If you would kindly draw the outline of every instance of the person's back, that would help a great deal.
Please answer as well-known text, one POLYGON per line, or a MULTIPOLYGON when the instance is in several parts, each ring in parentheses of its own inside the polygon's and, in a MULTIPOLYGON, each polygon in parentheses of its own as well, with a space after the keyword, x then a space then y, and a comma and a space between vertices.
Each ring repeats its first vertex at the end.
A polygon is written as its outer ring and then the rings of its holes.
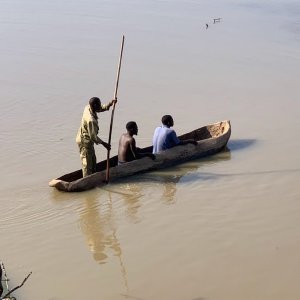
POLYGON ((87 105, 84 109, 80 126, 77 134, 76 139, 77 144, 80 144, 91 145, 98 141, 97 140, 97 134, 99 129, 98 124, 97 117, 91 110, 89 105, 87 105), (90 128, 94 128, 92 132, 90 128))
POLYGON ((119 141, 118 158, 119 164, 126 163, 124 162, 129 162, 136 159, 135 154, 135 140, 129 133, 126 133, 122 134, 119 141))
POLYGON ((133 139, 133 135, 137 135, 138 131, 137 123, 133 121, 129 121, 126 125, 127 132, 121 135, 120 139, 119 139, 118 160, 118 165, 128 162, 145 157, 150 157, 151 159, 155 159, 155 156, 151 153, 140 153, 136 146, 136 143, 134 137, 133 139))
POLYGON ((175 146, 180 143, 180 141, 177 136, 175 131, 165 125, 160 126, 162 127, 157 127, 154 133, 153 140, 153 153, 155 153, 166 150, 175 146))
POLYGON ((187 140, 183 141, 179 140, 175 131, 171 128, 174 124, 173 118, 169 115, 166 115, 162 117, 162 126, 156 128, 153 137, 153 154, 157 153, 158 152, 166 150, 178 145, 184 145, 190 143, 195 145, 198 143, 194 140, 187 140))

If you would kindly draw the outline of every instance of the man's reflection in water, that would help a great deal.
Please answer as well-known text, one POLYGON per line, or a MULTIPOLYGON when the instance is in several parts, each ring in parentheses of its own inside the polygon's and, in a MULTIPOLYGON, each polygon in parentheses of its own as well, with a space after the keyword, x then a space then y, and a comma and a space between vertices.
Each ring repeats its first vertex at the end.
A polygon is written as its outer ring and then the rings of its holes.
POLYGON ((127 292, 128 291, 127 276, 125 267, 122 260, 122 250, 116 234, 116 226, 114 223, 112 209, 112 201, 110 191, 106 195, 106 201, 105 206, 101 207, 98 200, 96 198, 99 194, 92 192, 84 201, 84 206, 80 214, 81 229, 86 237, 87 243, 95 261, 101 264, 106 264, 110 249, 116 257, 118 257, 122 275, 127 292))
POLYGON ((176 201, 175 194, 176 196, 177 188, 177 184, 180 180, 183 175, 178 175, 174 176, 171 176, 163 177, 164 192, 161 198, 162 200, 163 201, 168 204, 174 204, 176 201))
MULTIPOLYGON (((89 247, 92 253, 95 260, 100 263, 106 263, 108 249, 112 249, 115 255, 118 256, 122 253, 121 249, 120 244, 116 236, 116 229, 113 223, 112 212, 112 206, 111 201, 107 202, 105 207, 103 207, 101 213, 99 208, 101 208, 96 199, 96 195, 94 194, 86 198, 84 203, 85 205, 80 215, 81 219, 81 231, 85 234, 87 241, 89 247)), ((109 196, 110 199, 110 193, 109 196)))
POLYGON ((211 164, 215 164, 221 161, 231 160, 231 154, 229 149, 226 146, 222 151, 215 155, 188 162, 169 169, 156 172, 152 172, 151 175, 146 175, 148 180, 152 178, 153 181, 158 181, 160 185, 163 184, 164 191, 160 199, 167 204, 172 204, 176 203, 176 194, 178 186, 178 183, 182 180, 183 183, 196 182, 206 177, 201 172, 201 167, 203 167, 211 164), (195 171, 199 170, 199 172, 195 171))
POLYGON ((89 248, 91 251, 95 260, 100 263, 105 263, 107 258, 107 254, 105 252, 107 247, 118 250, 118 241, 114 241, 111 228, 112 228, 111 211, 110 207, 104 207, 100 216, 100 205, 99 205, 95 194, 90 194, 89 197, 84 200, 84 207, 80 215, 81 219, 81 231, 85 234, 89 248))

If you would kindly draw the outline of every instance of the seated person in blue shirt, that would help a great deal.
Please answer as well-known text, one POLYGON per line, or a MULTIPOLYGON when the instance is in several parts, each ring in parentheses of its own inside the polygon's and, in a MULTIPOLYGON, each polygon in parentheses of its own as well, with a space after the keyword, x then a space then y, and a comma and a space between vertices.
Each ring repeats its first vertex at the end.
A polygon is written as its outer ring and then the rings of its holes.
POLYGON ((118 165, 128 162, 145 157, 149 157, 154 160, 155 159, 155 155, 151 153, 141 153, 139 148, 136 147, 136 142, 133 136, 138 134, 138 127, 136 123, 137 122, 131 121, 126 124, 126 125, 127 132, 121 135, 119 142, 118 155, 118 165))
POLYGON ((184 145, 190 143, 197 145, 197 141, 193 140, 188 140, 180 141, 176 133, 171 127, 173 127, 174 123, 173 119, 171 115, 164 115, 162 118, 162 126, 156 128, 154 133, 153 140, 153 153, 156 153, 173 147, 179 145, 184 145))

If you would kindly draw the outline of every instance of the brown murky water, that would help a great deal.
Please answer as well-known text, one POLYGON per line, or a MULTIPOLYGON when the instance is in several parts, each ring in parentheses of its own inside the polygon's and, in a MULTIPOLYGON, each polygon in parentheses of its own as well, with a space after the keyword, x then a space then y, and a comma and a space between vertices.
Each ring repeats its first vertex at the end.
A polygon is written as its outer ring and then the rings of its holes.
MULTIPOLYGON (((299 85, 300 65, 300 7, 297 1, 155 1, 65 1, 11 1, 1 1, 0 19, 1 103, 1 176, 1 245, 0 259, 4 261, 13 286, 18 285, 31 270, 34 274, 16 294, 19 299, 90 299, 254 300, 295 300, 300 298, 299 280, 300 276, 300 187, 299 133, 300 125, 299 85), (166 170, 129 178, 88 192, 75 194, 61 193, 47 186, 49 180, 81 167, 75 139, 83 109, 89 98, 98 95, 105 102, 113 98, 119 51, 122 33, 126 38, 112 141, 112 155, 117 152, 117 142, 128 120, 135 120, 139 126, 138 146, 149 146, 155 128, 164 114, 173 114, 176 133, 181 134, 206 124, 226 119, 232 120, 232 134, 227 151, 206 159, 194 161, 166 170), (214 25, 213 18, 223 18, 214 25)), ((100 117, 100 136, 107 140, 110 114, 104 112, 100 117)), ((105 150, 100 147, 96 148, 98 160, 106 158, 105 150)))

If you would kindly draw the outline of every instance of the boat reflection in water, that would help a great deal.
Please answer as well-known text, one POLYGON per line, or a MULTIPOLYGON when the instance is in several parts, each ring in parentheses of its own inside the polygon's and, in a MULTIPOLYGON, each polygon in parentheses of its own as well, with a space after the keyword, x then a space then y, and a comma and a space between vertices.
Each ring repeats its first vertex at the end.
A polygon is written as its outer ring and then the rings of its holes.
POLYGON ((115 184, 118 185, 118 189, 113 189, 113 191, 122 194, 125 202, 130 205, 131 209, 135 207, 136 209, 134 216, 137 220, 139 218, 136 214, 138 208, 140 207, 139 198, 144 194, 143 189, 149 188, 153 189, 153 185, 158 187, 162 187, 163 190, 159 199, 167 204, 174 204, 176 201, 177 183, 186 183, 203 179, 207 179, 207 175, 201 173, 201 167, 207 166, 213 164, 223 161, 229 160, 231 157, 231 151, 226 147, 222 151, 215 155, 184 163, 167 169, 145 173, 116 181, 115 184), (200 171, 196 172, 200 169, 200 171))
POLYGON ((229 160, 231 155, 230 151, 227 148, 214 156, 185 163, 178 166, 160 171, 151 172, 146 174, 137 175, 117 181, 104 187, 81 194, 83 195, 79 212, 79 226, 81 231, 84 235, 89 249, 95 261, 100 264, 105 264, 113 257, 117 257, 127 296, 129 292, 126 269, 123 260, 123 254, 121 246, 117 236, 117 214, 124 216, 124 212, 129 221, 133 223, 137 223, 141 220, 139 216, 139 210, 143 203, 143 196, 149 194, 147 189, 155 189, 155 187, 162 188, 160 199, 167 204, 172 204, 176 203, 176 194, 179 183, 184 183, 192 181, 198 181, 201 174, 201 167, 220 162, 220 161, 229 160))
MULTIPOLYGON (((114 221, 114 213, 112 197, 114 201, 123 200, 125 213, 131 223, 137 223, 140 221, 139 210, 142 204, 141 198, 146 194, 145 189, 152 189, 156 186, 163 188, 160 199, 167 204, 172 204, 176 203, 176 195, 178 183, 187 183, 195 181, 214 179, 218 174, 201 173, 201 168, 224 161, 231 159, 231 151, 227 147, 217 154, 189 162, 167 169, 159 171, 154 171, 144 174, 132 176, 128 178, 119 180, 102 188, 85 193, 83 202, 83 206, 80 210, 80 228, 85 236, 89 248, 94 258, 98 263, 102 264, 107 263, 110 251, 119 258, 122 273, 126 278, 126 271, 122 259, 122 251, 120 243, 117 237, 117 227, 114 221), (103 200, 101 204, 99 200, 103 200)), ((242 150, 254 142, 232 141, 233 151, 242 150)))
POLYGON ((113 255, 119 257, 122 273, 126 274, 125 268, 122 259, 122 249, 117 237, 117 227, 114 221, 114 214, 112 196, 114 201, 123 200, 125 213, 131 223, 137 223, 141 220, 138 215, 139 209, 142 204, 140 200, 145 193, 143 189, 152 188, 156 185, 163 188, 160 199, 167 204, 174 204, 176 200, 177 185, 183 177, 185 182, 191 180, 198 180, 194 173, 204 164, 216 163, 221 160, 226 160, 230 159, 230 151, 226 149, 215 156, 212 159, 198 160, 186 163, 179 166, 161 171, 151 172, 148 174, 137 175, 123 180, 120 180, 99 190, 99 192, 94 191, 86 193, 83 207, 80 211, 80 228, 85 236, 89 248, 94 258, 98 263, 103 264, 108 261, 109 253, 112 250, 113 255), (100 199, 104 200, 100 205, 100 199))

